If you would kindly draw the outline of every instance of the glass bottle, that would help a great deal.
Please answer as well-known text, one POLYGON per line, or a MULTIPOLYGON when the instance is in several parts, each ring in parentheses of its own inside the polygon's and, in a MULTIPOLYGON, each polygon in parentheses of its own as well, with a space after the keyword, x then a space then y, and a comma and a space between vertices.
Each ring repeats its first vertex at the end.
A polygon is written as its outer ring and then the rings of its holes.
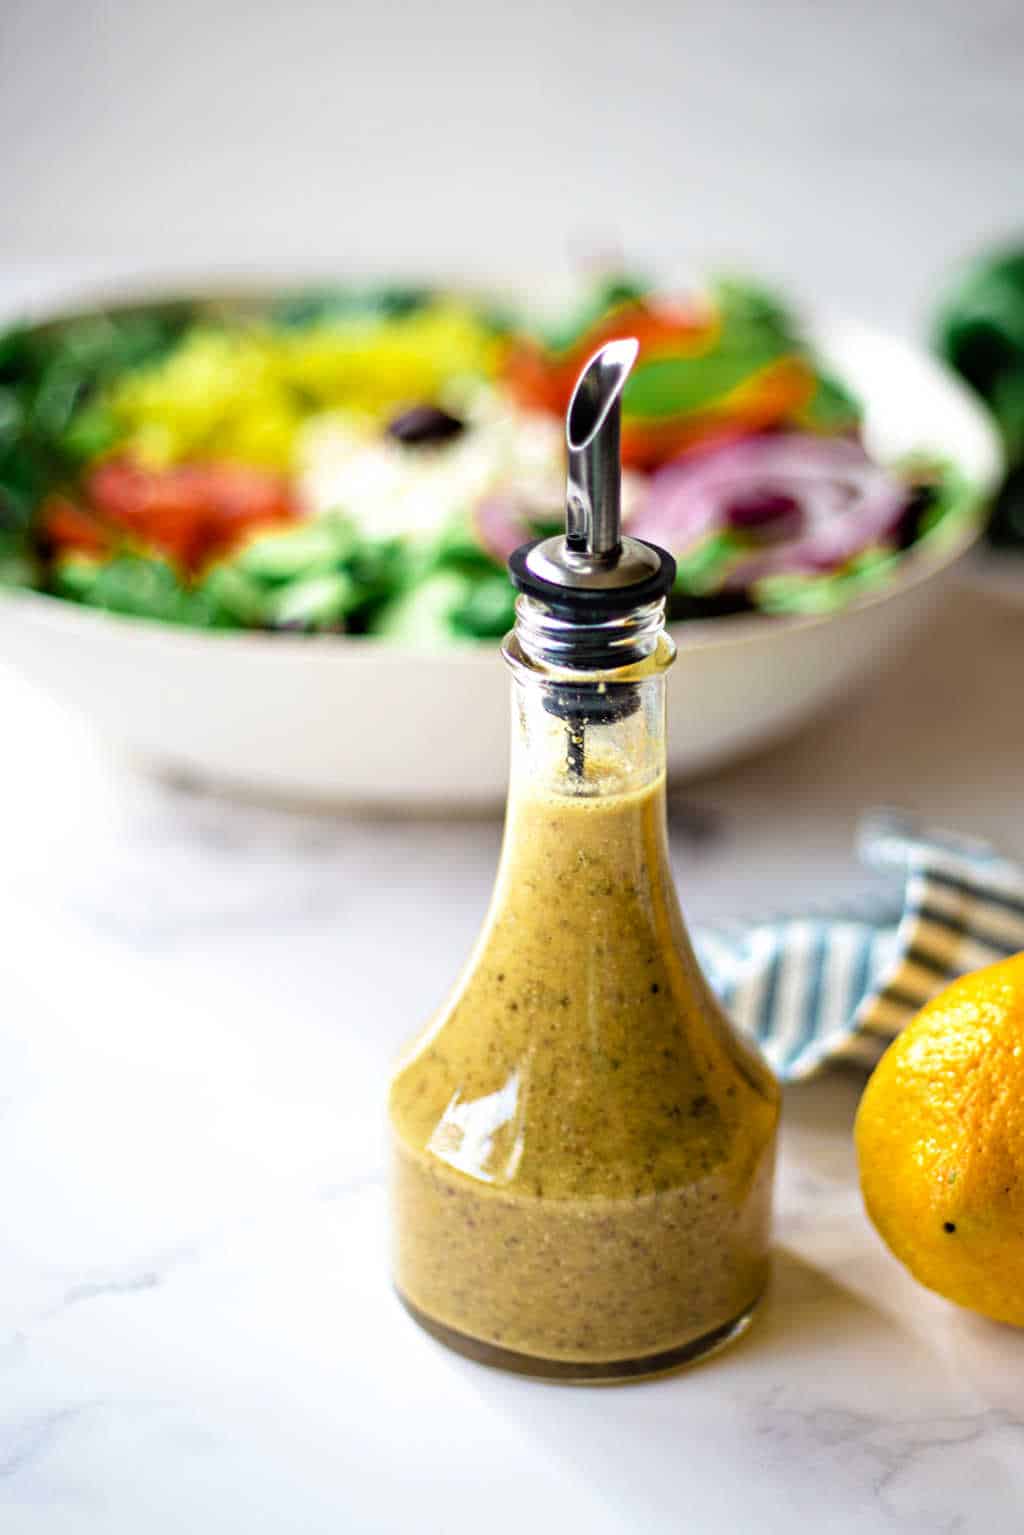
POLYGON ((569 411, 568 534, 518 550, 510 564, 518 588, 517 623, 503 650, 512 674, 512 762, 505 837, 493 898, 480 938, 454 993, 396 1068, 390 1092, 396 1287, 407 1309, 436 1337, 476 1359, 537 1376, 602 1381, 650 1374, 687 1362, 732 1339, 746 1324, 767 1282, 778 1087, 759 1055, 735 1034, 700 972, 681 915, 668 859, 665 794, 665 674, 676 653, 663 625, 664 597, 675 572, 669 555, 619 534, 618 402, 637 344, 617 341, 602 349, 584 371, 569 411))

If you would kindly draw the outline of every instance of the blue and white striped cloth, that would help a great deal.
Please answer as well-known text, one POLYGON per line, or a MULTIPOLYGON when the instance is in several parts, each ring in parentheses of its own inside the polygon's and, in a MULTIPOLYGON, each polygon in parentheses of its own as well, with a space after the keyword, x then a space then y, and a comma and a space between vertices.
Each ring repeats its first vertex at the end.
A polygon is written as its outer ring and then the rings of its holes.
POLYGON ((829 917, 772 921, 741 929, 698 932, 695 943, 707 976, 739 1028, 756 1040, 782 1080, 804 1079, 833 1060, 873 1066, 885 1048, 926 1001, 957 977, 1024 949, 1024 872, 984 843, 918 827, 912 821, 887 812, 866 817, 860 835, 860 857, 871 866, 897 870, 902 876, 902 899, 865 917, 829 917))

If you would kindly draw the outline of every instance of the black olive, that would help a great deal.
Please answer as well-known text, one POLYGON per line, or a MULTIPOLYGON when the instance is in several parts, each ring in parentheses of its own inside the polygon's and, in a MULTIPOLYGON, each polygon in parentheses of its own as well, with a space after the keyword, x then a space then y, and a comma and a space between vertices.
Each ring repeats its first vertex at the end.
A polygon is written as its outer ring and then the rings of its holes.
POLYGON ((765 487, 737 493, 730 501, 725 510, 725 519, 729 528, 758 542, 771 542, 793 538, 800 532, 804 521, 804 512, 797 498, 787 493, 765 487))
POLYGON ((449 441, 460 434, 465 428, 464 422, 440 408, 424 403, 405 410, 391 420, 387 427, 387 434, 405 445, 416 446, 449 441))

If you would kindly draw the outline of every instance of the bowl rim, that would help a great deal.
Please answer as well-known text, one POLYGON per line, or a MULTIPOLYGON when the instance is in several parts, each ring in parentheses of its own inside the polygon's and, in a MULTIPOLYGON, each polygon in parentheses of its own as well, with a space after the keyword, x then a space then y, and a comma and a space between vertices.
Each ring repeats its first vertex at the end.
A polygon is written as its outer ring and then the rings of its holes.
MULTIPOLYGON (((896 333, 822 310, 810 317, 808 329, 812 336, 856 335, 895 348, 926 366, 975 418, 977 429, 988 438, 989 474, 969 477, 968 504, 954 531, 930 544, 927 535, 918 546, 902 553, 896 570, 885 584, 857 595, 839 609, 818 613, 752 613, 669 622, 667 628, 682 653, 744 645, 753 638, 820 629, 889 602, 951 568, 977 543, 983 530, 985 507, 996 489, 1005 462, 1000 439, 985 407, 943 360, 896 333)), ((200 629, 148 617, 115 613, 27 587, 0 586, 0 614, 22 607, 59 624, 132 634, 182 649, 213 645, 255 654, 269 647, 280 656, 317 651, 347 663, 361 656, 400 666, 427 661, 466 666, 494 663, 500 642, 458 641, 443 647, 417 648, 372 635, 278 633, 260 630, 200 629)), ((73 292, 49 305, 45 300, 25 304, 21 318, 5 314, 4 322, 36 332, 95 316, 187 303, 257 303, 331 281, 331 277, 293 276, 277 282, 265 273, 220 275, 186 285, 162 277, 113 279, 77 285, 73 292)), ((500 292, 505 284, 485 278, 448 285, 464 292, 500 292)))

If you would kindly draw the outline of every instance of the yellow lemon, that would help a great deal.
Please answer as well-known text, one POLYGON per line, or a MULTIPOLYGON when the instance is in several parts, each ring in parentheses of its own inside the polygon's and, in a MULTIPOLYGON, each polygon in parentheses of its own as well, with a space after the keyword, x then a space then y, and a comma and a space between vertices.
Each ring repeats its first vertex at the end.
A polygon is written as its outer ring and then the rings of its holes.
POLYGON ((1000 1321, 1024 1327, 1024 958, 1022 954, 957 980, 926 1006, 887 1051, 868 1084, 858 1112, 855 1132, 862 1190, 868 1213, 886 1244, 920 1282, 958 1304, 1000 1321))

